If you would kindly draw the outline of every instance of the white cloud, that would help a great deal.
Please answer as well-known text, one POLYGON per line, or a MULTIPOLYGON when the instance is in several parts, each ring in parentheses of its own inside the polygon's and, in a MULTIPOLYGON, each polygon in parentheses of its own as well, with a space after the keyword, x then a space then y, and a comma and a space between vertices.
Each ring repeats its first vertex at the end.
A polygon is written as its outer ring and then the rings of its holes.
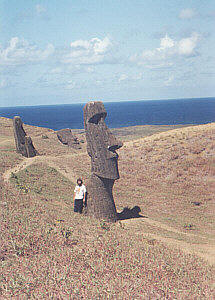
POLYGON ((181 11, 179 14, 179 18, 182 19, 191 19, 196 16, 196 13, 193 9, 187 8, 182 10, 181 11))
POLYGON ((93 39, 94 41, 94 47, 93 47, 96 54, 103 54, 107 52, 110 48, 112 45, 112 44, 109 38, 107 37, 106 37, 102 40, 101 40, 97 38, 93 39))
POLYGON ((86 68, 86 72, 90 73, 94 73, 95 69, 94 67, 90 66, 86 68))
POLYGON ((175 78, 174 75, 170 75, 164 82, 164 85, 167 86, 171 86, 175 78))
POLYGON ((93 38, 89 40, 78 40, 70 43, 71 48, 70 53, 66 54, 62 59, 62 62, 66 63, 81 64, 92 64, 103 63, 108 59, 108 55, 112 47, 112 43, 110 39, 106 36, 103 40, 98 38, 93 38))
POLYGON ((141 80, 143 77, 142 73, 138 73, 140 74, 135 74, 131 75, 123 74, 119 75, 118 81, 119 83, 122 82, 126 82, 130 81, 130 82, 132 81, 133 82, 141 80))
POLYGON ((0 80, 0 89, 3 88, 4 88, 8 85, 7 84, 5 79, 1 79, 3 80, 0 80))
POLYGON ((39 4, 38 3, 35 7, 37 14, 40 15, 46 12, 46 8, 43 6, 39 4))
POLYGON ((18 37, 13 37, 10 41, 8 46, 5 48, 0 47, 0 65, 20 65, 25 64, 31 62, 39 62, 46 59, 52 54, 54 53, 54 47, 52 44, 48 44, 44 50, 39 49, 36 45, 31 44, 27 41, 23 39, 19 39, 18 37))
POLYGON ((178 43, 178 52, 179 54, 189 56, 193 54, 197 45, 197 43, 199 39, 199 34, 195 33, 193 33, 189 38, 185 38, 181 39, 178 43))
POLYGON ((95 71, 95 70, 94 66, 83 65, 79 65, 67 64, 68 65, 62 64, 57 64, 59 65, 55 67, 50 69, 47 73, 47 75, 49 74, 55 76, 62 75, 63 73, 64 77, 66 75, 70 76, 73 75, 73 76, 78 74, 89 73, 94 73, 95 71))
POLYGON ((161 51, 162 50, 166 50, 165 49, 174 47, 175 43, 171 38, 167 36, 167 33, 166 35, 163 39, 162 37, 160 43, 160 48, 157 48, 161 51))
POLYGON ((156 48, 156 49, 144 51, 141 55, 136 55, 131 57, 131 61, 136 63, 140 65, 144 65, 149 68, 160 68, 169 67, 173 65, 176 60, 182 57, 191 57, 197 55, 196 49, 198 45, 200 39, 200 35, 195 32, 188 37, 182 39, 178 41, 171 39, 166 33, 166 36, 160 39, 160 47, 156 48))
POLYGON ((63 69, 59 67, 57 67, 52 69, 48 72, 51 74, 59 74, 63 72, 63 69))
POLYGON ((121 74, 118 80, 119 82, 124 81, 129 78, 128 77, 126 74, 121 74))
POLYGON ((70 90, 75 88, 76 86, 76 85, 75 81, 71 80, 70 81, 69 80, 65 86, 65 89, 70 90))

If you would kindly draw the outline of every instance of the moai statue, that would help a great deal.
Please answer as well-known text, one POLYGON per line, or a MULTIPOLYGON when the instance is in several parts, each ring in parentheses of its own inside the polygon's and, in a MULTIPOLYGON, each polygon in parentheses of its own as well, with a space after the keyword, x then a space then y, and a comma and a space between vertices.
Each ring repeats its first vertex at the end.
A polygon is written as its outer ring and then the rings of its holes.
POLYGON ((99 219, 115 222, 117 219, 117 214, 112 191, 115 180, 119 179, 118 162, 118 155, 115 151, 123 146, 122 142, 117 140, 105 123, 105 118, 107 113, 102 102, 88 102, 84 108, 84 122, 87 144, 87 151, 91 159, 91 180, 88 191, 88 200, 87 213, 99 219))
POLYGON ((26 157, 33 157, 37 155, 37 152, 33 145, 32 141, 30 137, 26 135, 26 133, 23 128, 23 124, 21 119, 19 116, 15 116, 13 120, 14 137, 15 139, 16 148, 17 152, 21 154, 26 157))
POLYGON ((67 146, 73 148, 77 149, 81 149, 80 142, 79 142, 77 137, 72 133, 71 129, 67 128, 66 129, 62 129, 57 131, 57 136, 60 142, 65 145, 69 145, 67 146))

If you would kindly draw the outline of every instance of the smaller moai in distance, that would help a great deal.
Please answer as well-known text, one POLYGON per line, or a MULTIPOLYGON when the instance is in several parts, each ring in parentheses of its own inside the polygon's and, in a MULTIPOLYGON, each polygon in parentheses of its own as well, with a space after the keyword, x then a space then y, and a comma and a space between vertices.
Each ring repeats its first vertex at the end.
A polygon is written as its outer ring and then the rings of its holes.
POLYGON ((57 131, 57 136, 59 140, 62 144, 66 145, 71 148, 77 149, 81 149, 80 143, 77 137, 72 133, 71 129, 67 128, 66 129, 62 129, 57 131))
POLYGON ((15 116, 13 120, 13 126, 14 134, 16 149, 17 153, 19 153, 26 157, 33 157, 37 155, 37 152, 33 145, 31 137, 26 135, 26 133, 23 127, 23 123, 20 117, 19 116, 15 116))

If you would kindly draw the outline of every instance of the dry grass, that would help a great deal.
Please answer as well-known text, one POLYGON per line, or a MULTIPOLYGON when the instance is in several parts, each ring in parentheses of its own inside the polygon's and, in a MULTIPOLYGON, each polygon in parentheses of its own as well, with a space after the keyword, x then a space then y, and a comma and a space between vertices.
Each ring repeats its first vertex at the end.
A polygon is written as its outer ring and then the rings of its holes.
POLYGON ((2 137, 2 143, 0 143, 1 146, 0 151, 0 175, 8 169, 13 167, 23 160, 23 159, 20 155, 15 152, 15 146, 11 141, 7 142, 7 138, 3 137, 5 138, 2 137))
POLYGON ((214 236, 215 220, 214 221, 215 167, 214 153, 215 151, 215 143, 213 138, 215 131, 215 125, 205 125, 196 129, 197 127, 171 131, 133 142, 127 143, 124 148, 120 149, 120 165, 121 177, 120 181, 116 184, 116 193, 118 206, 123 207, 125 200, 131 206, 135 204, 140 206, 144 214, 160 220, 167 221, 173 225, 182 229, 184 224, 194 224, 197 231, 214 236), (195 206, 192 202, 200 202, 200 206, 195 206))
POLYGON ((3 299, 15 298, 22 299, 34 298, 39 299, 51 298, 68 299, 71 295, 73 299, 126 299, 130 298, 135 299, 152 298, 179 299, 194 299, 212 299, 212 290, 213 270, 205 262, 190 255, 186 255, 182 252, 169 249, 164 244, 148 239, 141 235, 135 235, 133 231, 119 226, 120 224, 110 225, 96 221, 84 216, 78 216, 73 213, 71 207, 63 205, 56 205, 50 201, 44 201, 43 195, 27 194, 11 189, 9 193, 3 186, 1 229, 0 268, 0 292, 3 299))
POLYGON ((139 125, 137 126, 132 126, 128 127, 116 128, 111 129, 112 132, 122 140, 127 142, 128 141, 136 140, 142 138, 147 137, 145 136, 150 136, 157 133, 164 132, 174 129, 187 127, 193 125, 139 125))
MULTIPOLYGON (((46 158, 13 175, 9 184, 1 182, 0 219, 1 230, 0 241, 0 299, 137 299, 214 299, 214 268, 198 256, 185 252, 186 243, 193 247, 198 245, 211 246, 214 235, 214 142, 213 138, 215 126, 211 125, 178 129, 140 139, 126 143, 120 151, 120 165, 121 178, 115 185, 114 189, 116 205, 119 211, 125 207, 139 205, 145 218, 121 222, 111 225, 91 219, 84 215, 77 215, 73 213, 72 197, 74 185, 75 175, 80 175, 87 181, 90 173, 90 161, 84 149, 71 155, 71 150, 57 142, 51 130, 28 127, 37 149, 50 156, 52 167, 46 165, 46 158), (184 246, 180 250, 173 247, 180 243, 184 246), (47 134, 48 139, 41 139, 42 134, 47 134), (70 180, 62 176, 62 168, 67 176, 70 180), (191 202, 202 202, 198 207, 191 202), (172 247, 168 241, 173 241, 172 247), (57 153, 54 158, 55 148, 57 153)), ((0 143, 1 173, 24 159, 14 152, 14 146, 11 140, 11 122, 4 120, 0 143)), ((131 141, 131 136, 125 138, 131 141)))

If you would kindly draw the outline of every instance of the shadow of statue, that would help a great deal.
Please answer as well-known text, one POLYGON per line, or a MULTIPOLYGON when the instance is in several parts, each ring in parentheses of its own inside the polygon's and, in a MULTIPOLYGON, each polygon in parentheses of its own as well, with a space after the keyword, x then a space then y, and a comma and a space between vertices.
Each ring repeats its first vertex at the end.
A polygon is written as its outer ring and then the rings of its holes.
POLYGON ((119 220, 123 220, 135 218, 147 218, 146 216, 140 215, 141 210, 139 206, 135 206, 132 208, 126 207, 119 213, 117 213, 117 219, 119 220))
POLYGON ((84 207, 87 208, 87 204, 88 196, 88 192, 86 192, 85 196, 85 200, 84 207))

